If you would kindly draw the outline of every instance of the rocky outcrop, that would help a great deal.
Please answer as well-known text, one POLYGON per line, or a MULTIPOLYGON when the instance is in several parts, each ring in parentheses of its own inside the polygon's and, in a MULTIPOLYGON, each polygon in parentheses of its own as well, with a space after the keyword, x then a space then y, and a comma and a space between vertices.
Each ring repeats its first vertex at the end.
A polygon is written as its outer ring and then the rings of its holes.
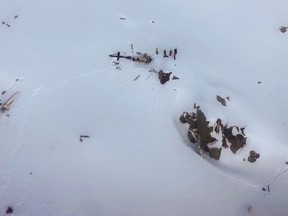
MULTIPOLYGON (((230 150, 235 154, 238 150, 246 145, 246 143, 247 137, 245 137, 241 134, 233 135, 232 131, 234 127, 238 128, 237 130, 239 133, 239 127, 233 126, 232 126, 228 128, 227 125, 226 125, 223 130, 223 137, 227 139, 229 141, 230 145, 230 150)), ((241 130, 244 131, 244 130, 245 129, 241 130)), ((227 142, 226 143, 227 145, 227 142)))
POLYGON ((255 161, 260 158, 260 154, 256 152, 253 150, 251 151, 250 152, 250 156, 249 154, 248 161, 251 163, 257 162, 255 161))
POLYGON ((197 146, 197 151, 199 147, 199 152, 203 152, 207 154, 212 158, 219 160, 221 155, 221 148, 210 148, 208 144, 210 144, 218 140, 210 135, 213 130, 213 127, 209 126, 209 121, 206 120, 205 114, 201 111, 200 107, 195 106, 196 112, 188 113, 189 112, 184 112, 180 117, 180 121, 183 123, 189 123, 188 138, 192 144, 198 145, 197 146))
MULTIPOLYGON (((205 153, 216 160, 219 160, 221 156, 222 148, 226 149, 229 147, 232 153, 236 154, 238 151, 246 145, 247 138, 244 132, 245 128, 241 128, 237 126, 232 126, 228 127, 228 125, 223 126, 221 119, 217 119, 217 120, 214 126, 214 135, 213 135, 213 126, 209 126, 210 122, 207 120, 205 115, 199 106, 194 105, 194 112, 189 113, 185 111, 180 117, 180 121, 184 124, 189 124, 189 129, 187 135, 190 142, 194 144, 198 153, 205 153), (216 136, 215 133, 221 136, 222 134, 222 145, 220 148, 214 147, 214 143, 217 143, 218 140, 213 136, 216 136)), ((253 156, 252 154, 251 159, 252 161, 253 156)))

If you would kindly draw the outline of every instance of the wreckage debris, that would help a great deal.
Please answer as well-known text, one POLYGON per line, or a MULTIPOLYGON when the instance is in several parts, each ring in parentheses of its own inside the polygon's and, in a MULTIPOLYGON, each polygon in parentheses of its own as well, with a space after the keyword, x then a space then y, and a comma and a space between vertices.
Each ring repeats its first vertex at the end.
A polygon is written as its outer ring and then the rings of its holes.
POLYGON ((176 76, 174 76, 173 75, 172 80, 178 80, 180 79, 176 76))
POLYGON ((131 56, 127 55, 121 55, 120 52, 115 53, 117 54, 110 54, 109 57, 113 57, 117 58, 117 60, 118 62, 120 58, 123 58, 136 62, 148 64, 153 60, 151 56, 150 57, 147 53, 143 53, 143 54, 139 52, 136 52, 136 55, 131 56))
POLYGON ((249 154, 248 160, 250 163, 254 163, 256 160, 260 158, 260 154, 255 152, 253 149, 251 152, 250 150, 250 156, 249 154))
POLYGON ((270 185, 265 186, 267 187, 262 187, 262 191, 266 191, 270 192, 270 185))
POLYGON ((12 207, 8 207, 6 211, 6 215, 14 213, 13 212, 13 208, 12 207))
POLYGON ((160 70, 158 73, 158 77, 160 81, 161 84, 164 84, 170 80, 170 76, 172 73, 173 72, 166 73, 162 71, 164 70, 160 70))
POLYGON ((227 106, 225 99, 221 97, 218 95, 216 97, 217 101, 221 103, 223 106, 227 106))
POLYGON ((86 135, 80 135, 80 139, 79 137, 80 142, 83 142, 83 138, 90 138, 90 136, 86 135))
POLYGON ((153 68, 152 68, 148 70, 150 71, 148 72, 158 73, 157 70, 156 70, 153 68))
POLYGON ((282 25, 279 29, 281 33, 286 33, 286 32, 288 29, 288 27, 283 26, 282 25))
POLYGON ((137 76, 132 80, 135 81, 141 76, 139 75, 137 76))
MULTIPOLYGON (((20 92, 19 91, 15 93, 6 100, 5 102, 1 103, 0 112, 3 113, 4 113, 10 109, 12 104, 14 103, 18 96, 19 96, 20 92)), ((6 93, 1 92, 3 93, 2 95, 6 93)))

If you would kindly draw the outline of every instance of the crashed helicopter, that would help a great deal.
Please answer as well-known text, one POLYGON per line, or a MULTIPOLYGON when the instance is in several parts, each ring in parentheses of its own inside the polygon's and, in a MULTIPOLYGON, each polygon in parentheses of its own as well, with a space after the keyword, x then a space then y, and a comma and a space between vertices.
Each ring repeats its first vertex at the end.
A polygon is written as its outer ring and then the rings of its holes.
POLYGON ((148 64, 153 60, 151 56, 150 56, 146 53, 144 53, 136 52, 136 55, 130 55, 122 54, 119 52, 118 52, 114 54, 111 54, 108 56, 117 58, 117 60, 118 62, 120 58, 123 58, 136 62, 148 64))

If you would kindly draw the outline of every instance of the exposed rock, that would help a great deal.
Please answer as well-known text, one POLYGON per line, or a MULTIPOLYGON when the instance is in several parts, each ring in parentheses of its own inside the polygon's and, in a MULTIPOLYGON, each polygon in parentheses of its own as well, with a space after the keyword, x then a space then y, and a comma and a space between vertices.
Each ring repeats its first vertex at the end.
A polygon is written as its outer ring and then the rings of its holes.
POLYGON ((180 122, 184 124, 188 122, 188 120, 189 116, 188 118, 189 113, 185 112, 180 116, 180 119, 179 117, 180 122))
POLYGON ((231 127, 227 128, 227 125, 225 125, 223 131, 223 133, 226 139, 227 137, 228 141, 232 143, 233 142, 235 142, 235 137, 233 135, 232 131, 233 127, 231 127))
POLYGON ((172 80, 178 80, 180 79, 176 76, 174 76, 173 75, 172 80))
POLYGON ((226 148, 224 149, 228 148, 228 146, 225 136, 222 136, 222 147, 226 148))
POLYGON ((170 76, 172 73, 173 72, 166 73, 161 70, 158 72, 158 77, 160 81, 161 84, 164 84, 170 80, 170 76))
POLYGON ((248 160, 249 162, 254 163, 260 156, 260 154, 255 152, 256 151, 251 150, 253 151, 250 151, 250 156, 249 154, 248 160))
POLYGON ((238 134, 237 133, 236 138, 234 143, 231 142, 231 146, 230 147, 231 151, 235 154, 240 148, 244 147, 245 143, 246 145, 246 140, 247 138, 240 134, 238 134))
POLYGON ((193 149, 201 155, 206 152, 212 158, 219 160, 221 153, 223 146, 225 149, 230 146, 231 151, 235 154, 238 150, 246 145, 247 138, 244 134, 244 129, 237 126, 232 126, 228 127, 227 125, 223 126, 221 119, 217 119, 215 126, 215 128, 209 126, 209 121, 206 120, 206 117, 200 108, 194 104, 194 108, 196 111, 196 115, 193 111, 192 113, 184 112, 180 117, 180 121, 183 123, 189 123, 189 129, 187 135, 191 143, 197 144, 197 150, 193 149), (222 131, 222 146, 221 148, 210 147, 218 140, 210 134, 214 131, 218 134, 222 131))
POLYGON ((209 125, 209 121, 206 121, 206 118, 203 112, 199 109, 197 111, 196 117, 197 115, 197 125, 198 135, 198 139, 200 139, 200 146, 203 147, 208 144, 215 141, 215 138, 213 139, 210 133, 213 131, 213 127, 207 126, 209 125))
POLYGON ((197 130, 198 129, 197 125, 197 121, 196 120, 192 120, 191 122, 190 120, 189 129, 193 130, 197 130))
POLYGON ((240 134, 237 134, 235 137, 232 132, 233 128, 233 127, 226 128, 228 127, 226 126, 225 125, 223 132, 224 135, 231 144, 230 146, 230 150, 235 154, 239 149, 243 147, 246 143, 247 138, 240 134))
POLYGON ((221 155, 221 152, 222 148, 210 148, 209 151, 209 155, 210 157, 216 159, 214 160, 219 160, 221 155))
POLYGON ((196 142, 197 144, 197 140, 198 138, 195 133, 196 132, 194 132, 190 130, 188 130, 188 138, 190 141, 191 142, 195 144, 196 142))
POLYGON ((192 120, 195 120, 196 116, 196 114, 194 113, 183 112, 183 113, 180 117, 180 122, 182 123, 186 123, 190 124, 192 120))
POLYGON ((244 132, 245 128, 243 127, 244 128, 240 128, 242 135, 246 136, 244 132))
POLYGON ((225 99, 221 97, 220 97, 218 94, 216 98, 217 100, 217 101, 221 103, 223 106, 227 106, 225 99))

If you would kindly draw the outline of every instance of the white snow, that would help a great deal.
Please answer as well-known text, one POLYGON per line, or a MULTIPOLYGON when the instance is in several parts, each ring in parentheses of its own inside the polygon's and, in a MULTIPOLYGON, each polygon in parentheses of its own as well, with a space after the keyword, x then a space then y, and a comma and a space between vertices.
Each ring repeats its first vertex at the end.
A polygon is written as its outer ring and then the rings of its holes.
POLYGON ((0 213, 4 215, 8 206, 14 209, 13 215, 28 216, 64 215, 139 216, 188 216, 192 215, 211 216, 238 216, 251 215, 288 216, 288 164, 287 110, 288 78, 287 68, 288 44, 288 33, 282 34, 278 28, 283 25, 288 27, 287 12, 288 2, 283 0, 269 1, 231 1, 225 0, 179 1, 148 0, 144 2, 128 0, 86 1, 70 0, 28 1, 10 1, 0 0, 0 92, 7 91, 0 98, 2 103, 19 90, 20 95, 7 113, 0 115, 0 213), (179 118, 183 111, 192 112, 194 103, 199 104, 212 126, 219 117, 224 124, 246 127, 247 145, 235 155, 228 149, 223 149, 220 160, 216 161, 206 156, 202 158, 188 146, 187 126, 180 123, 179 118), (131 43, 135 51, 146 52, 152 55, 154 61, 148 66, 121 58, 118 71, 108 55, 119 51, 131 54, 131 43), (156 74, 148 71, 152 68, 169 72, 180 78, 161 85, 156 74), (163 58, 163 49, 168 50, 178 48, 177 59, 163 58), (246 161, 251 149, 260 153, 260 158, 254 164, 246 161), (216 95, 230 98, 225 108, 216 99, 216 95), (79 141, 80 134, 91 137, 79 141), (161 51, 159 55, 154 54, 156 47, 161 51), (8 23, 10 28, 1 23, 8 23))

